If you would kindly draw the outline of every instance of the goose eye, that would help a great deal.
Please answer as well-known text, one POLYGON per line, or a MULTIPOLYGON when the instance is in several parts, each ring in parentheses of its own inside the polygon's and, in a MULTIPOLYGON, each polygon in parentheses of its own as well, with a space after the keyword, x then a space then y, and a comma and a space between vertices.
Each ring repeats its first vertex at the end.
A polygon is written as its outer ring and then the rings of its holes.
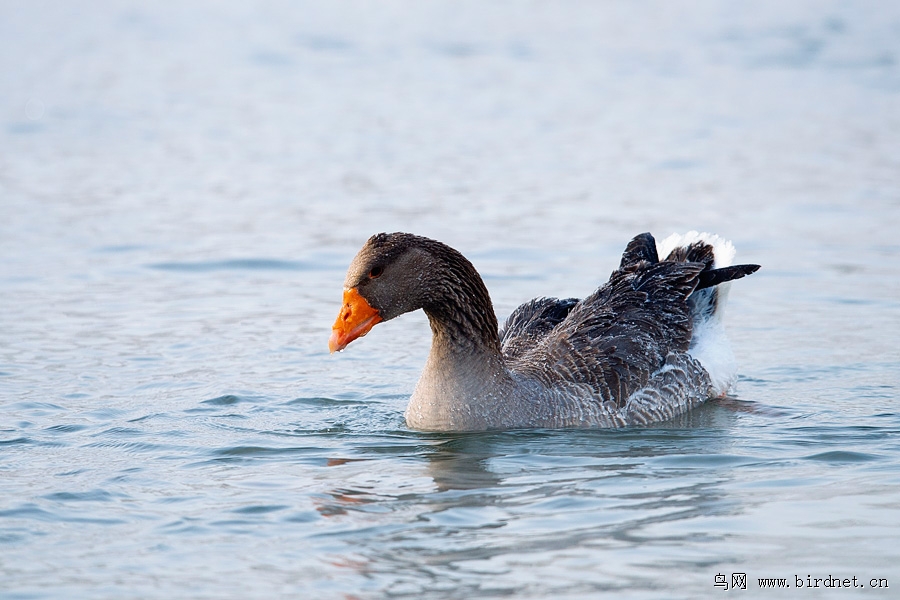
POLYGON ((374 279, 375 279, 381 276, 384 270, 383 267, 379 266, 374 266, 371 270, 369 274, 369 278, 374 279))

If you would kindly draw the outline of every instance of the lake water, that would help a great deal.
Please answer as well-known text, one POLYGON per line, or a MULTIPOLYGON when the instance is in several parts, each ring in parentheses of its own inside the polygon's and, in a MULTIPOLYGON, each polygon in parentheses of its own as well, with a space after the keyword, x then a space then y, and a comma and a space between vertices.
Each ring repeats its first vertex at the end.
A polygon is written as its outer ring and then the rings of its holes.
POLYGON ((1 598, 595 598, 801 597, 890 598, 900 589, 900 37, 900 3, 886 2, 354 2, 321 3, 7 2, 0 7, 0 587, 1 598), (659 237, 692 229, 714 231, 735 241, 740 261, 763 264, 760 272, 733 285, 726 320, 741 373, 734 394, 668 424, 616 431, 518 431, 467 435, 424 433, 407 428, 401 416, 429 349, 430 333, 422 312, 382 325, 338 355, 326 351, 346 265, 372 232, 403 230, 441 239, 467 254, 484 276, 501 318, 535 295, 584 296, 606 278, 632 235, 649 229, 659 237), (784 579, 790 591, 765 589, 762 578, 784 579))

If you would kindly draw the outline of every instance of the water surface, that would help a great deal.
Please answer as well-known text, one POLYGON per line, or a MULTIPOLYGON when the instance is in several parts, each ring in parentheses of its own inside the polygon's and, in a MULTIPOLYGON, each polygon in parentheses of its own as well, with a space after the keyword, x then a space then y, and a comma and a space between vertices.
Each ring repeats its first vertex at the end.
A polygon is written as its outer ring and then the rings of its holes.
POLYGON ((794 595, 887 598, 900 583, 900 392, 900 244, 900 9, 892 2, 633 3, 405 2, 380 3, 196 2, 177 8, 114 2, 11 4, 0 9, 0 499, 0 598, 472 598, 694 598, 723 593, 714 582, 745 572, 748 596, 794 595), (501 318, 535 295, 584 296, 609 275, 631 235, 648 230, 660 236, 692 229, 715 231, 735 241, 739 259, 764 268, 733 286, 726 321, 741 370, 734 393, 673 422, 622 431, 519 431, 456 435, 411 431, 401 416, 429 348, 429 328, 421 312, 385 324, 337 356, 325 344, 339 306, 344 268, 372 232, 406 230, 440 239, 463 251, 483 274, 501 318), (823 592, 805 584, 828 576, 857 579, 863 587, 823 592), (791 592, 761 589, 759 578, 783 578, 791 592))

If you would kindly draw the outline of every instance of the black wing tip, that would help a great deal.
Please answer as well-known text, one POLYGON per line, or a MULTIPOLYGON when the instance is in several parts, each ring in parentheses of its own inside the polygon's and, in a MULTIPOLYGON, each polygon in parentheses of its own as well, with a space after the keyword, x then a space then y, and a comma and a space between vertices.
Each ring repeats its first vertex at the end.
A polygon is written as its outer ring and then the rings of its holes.
POLYGON ((559 299, 555 298, 543 298, 544 305, 540 313, 540 318, 550 320, 555 324, 560 322, 566 318, 571 310, 580 300, 576 298, 559 299))
POLYGON ((630 241, 625 250, 622 257, 619 268, 623 269, 644 261, 654 264, 659 262, 655 239, 649 231, 636 236, 630 241))
POLYGON ((697 290, 708 288, 730 281, 742 278, 759 270, 762 265, 752 264, 743 264, 715 269, 711 269, 703 271, 699 274, 698 281, 697 290))
POLYGON ((674 248, 670 253, 665 260, 675 262, 692 262, 701 263, 711 268, 715 258, 713 245, 705 241, 701 240, 692 243, 674 248))
POLYGON ((724 269, 734 270, 736 274, 735 278, 740 278, 747 275, 754 273, 760 269, 762 265, 754 264, 742 264, 723 268, 724 269))

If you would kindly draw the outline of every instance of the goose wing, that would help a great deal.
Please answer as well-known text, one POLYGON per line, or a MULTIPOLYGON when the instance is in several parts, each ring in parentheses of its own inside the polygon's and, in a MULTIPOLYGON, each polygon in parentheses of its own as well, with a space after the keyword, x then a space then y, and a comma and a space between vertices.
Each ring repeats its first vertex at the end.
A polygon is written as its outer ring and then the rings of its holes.
MULTIPOLYGON (((576 298, 561 299, 544 297, 532 300, 521 305, 509 315, 499 334, 503 355, 508 359, 516 359, 531 350, 538 342, 566 319, 571 311, 580 301, 576 298)), ((635 237, 627 246, 621 262, 620 269, 630 268, 644 261, 651 263, 659 262, 654 237, 649 233, 644 233, 635 237)))
POLYGON ((565 320, 571 310, 579 301, 575 298, 564 299, 550 298, 537 298, 521 305, 509 315, 499 334, 502 353, 509 360, 517 358, 531 349, 545 336, 557 326, 565 320))
MULTIPOLYGON (((669 352, 686 352, 691 339, 691 315, 686 299, 697 286, 698 277, 707 265, 693 262, 650 262, 647 255, 626 251, 622 266, 612 274, 607 283, 571 308, 565 319, 550 330, 535 345, 512 361, 510 365, 513 371, 538 381, 546 387, 557 389, 572 386, 583 390, 586 385, 597 402, 611 402, 621 408, 632 394, 646 385, 651 376, 663 366, 669 352)), ((646 248, 648 244, 638 241, 640 247, 646 248)))

